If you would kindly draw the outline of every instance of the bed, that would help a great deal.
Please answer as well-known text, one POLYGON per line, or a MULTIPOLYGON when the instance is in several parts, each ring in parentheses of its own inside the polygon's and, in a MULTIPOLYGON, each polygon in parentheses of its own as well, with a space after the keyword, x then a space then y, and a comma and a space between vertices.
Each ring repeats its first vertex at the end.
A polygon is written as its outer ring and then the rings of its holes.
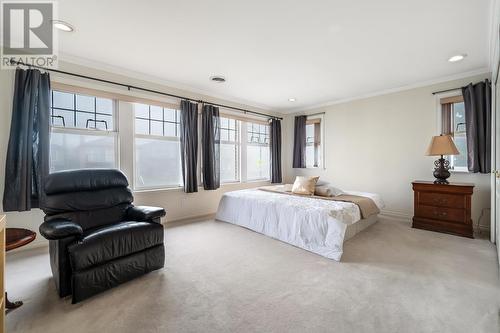
MULTIPOLYGON (((351 202, 334 201, 265 191, 260 189, 247 189, 225 193, 221 199, 216 216, 216 220, 235 224, 334 260, 340 261, 343 251, 343 242, 352 237, 377 221, 377 214, 362 219, 359 207, 351 202)), ((378 194, 353 191, 343 191, 347 194, 371 198, 379 209, 383 209, 384 203, 378 194)))

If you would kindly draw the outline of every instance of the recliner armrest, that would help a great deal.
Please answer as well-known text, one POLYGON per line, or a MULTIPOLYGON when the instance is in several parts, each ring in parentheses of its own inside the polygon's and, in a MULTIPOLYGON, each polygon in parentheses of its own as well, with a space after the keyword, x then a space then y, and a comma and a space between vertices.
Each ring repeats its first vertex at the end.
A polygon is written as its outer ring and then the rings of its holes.
POLYGON ((159 222, 160 218, 166 215, 166 211, 162 208, 158 207, 144 206, 132 206, 127 209, 126 215, 126 219, 132 221, 136 221, 159 222))
POLYGON ((74 222, 70 220, 66 219, 56 219, 48 221, 41 224, 39 228, 40 234, 45 238, 49 240, 54 240, 61 239, 72 236, 76 236, 77 237, 83 235, 83 230, 81 226, 74 222))

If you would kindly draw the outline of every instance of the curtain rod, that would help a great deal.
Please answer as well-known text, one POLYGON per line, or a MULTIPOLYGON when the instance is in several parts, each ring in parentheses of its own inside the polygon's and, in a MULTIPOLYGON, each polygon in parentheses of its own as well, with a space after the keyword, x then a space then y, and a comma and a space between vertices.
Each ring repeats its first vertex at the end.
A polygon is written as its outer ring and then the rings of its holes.
POLYGON ((433 92, 432 91, 432 95, 435 95, 441 93, 449 92, 463 89, 460 87, 457 88, 449 89, 433 92))
MULTIPOLYGON (((441 93, 454 91, 459 90, 461 91, 462 89, 462 87, 458 87, 456 88, 449 89, 433 92, 432 93, 433 95, 441 93)), ((497 74, 497 81, 498 79, 498 72, 497 74)), ((486 81, 491 81, 488 79, 486 79, 486 81)), ((470 84, 472 84, 471 82, 470 84)))
POLYGON ((114 81, 107 80, 84 75, 55 69, 47 68, 35 65, 30 64, 26 64, 22 62, 11 59, 10 64, 12 65, 25 66, 53 72, 61 74, 73 76, 81 78, 124 87, 130 91, 132 89, 171 97, 175 98, 182 99, 202 104, 208 104, 228 109, 230 109, 242 112, 246 114, 248 113, 256 115, 273 119, 277 119, 281 120, 284 118, 271 115, 258 112, 236 107, 234 107, 218 103, 214 103, 207 101, 202 100, 198 100, 191 98, 159 91, 122 83, 114 81))

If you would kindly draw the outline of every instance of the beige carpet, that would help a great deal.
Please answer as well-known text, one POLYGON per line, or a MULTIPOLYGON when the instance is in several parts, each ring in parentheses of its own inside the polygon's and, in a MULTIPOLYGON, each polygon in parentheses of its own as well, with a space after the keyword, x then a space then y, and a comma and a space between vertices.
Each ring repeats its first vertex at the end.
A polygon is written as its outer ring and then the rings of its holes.
POLYGON ((76 333, 83 332, 450 332, 499 332, 499 279, 494 246, 486 240, 473 240, 436 233, 411 229, 407 223, 385 220, 374 225, 345 244, 343 262, 338 263, 236 226, 220 222, 209 221, 170 227, 166 230, 167 253, 165 269, 128 283, 76 305, 71 305, 70 300, 57 297, 51 278, 47 248, 9 254, 7 268, 7 285, 11 298, 25 300, 25 306, 7 315, 8 332, 76 333))

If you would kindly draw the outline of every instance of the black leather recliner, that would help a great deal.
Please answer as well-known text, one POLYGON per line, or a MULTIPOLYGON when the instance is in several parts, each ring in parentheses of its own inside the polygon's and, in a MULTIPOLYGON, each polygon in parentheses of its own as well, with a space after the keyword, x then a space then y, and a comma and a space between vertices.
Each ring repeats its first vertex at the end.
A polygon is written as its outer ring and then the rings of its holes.
POLYGON ((49 240, 50 262, 55 283, 60 297, 72 295, 72 302, 76 303, 100 292, 164 266, 164 230, 160 220, 166 214, 164 208, 132 205, 133 197, 124 174, 115 169, 89 169, 53 173, 48 176, 45 186, 46 197, 41 208, 46 214, 45 221, 39 228, 40 234, 49 240))

